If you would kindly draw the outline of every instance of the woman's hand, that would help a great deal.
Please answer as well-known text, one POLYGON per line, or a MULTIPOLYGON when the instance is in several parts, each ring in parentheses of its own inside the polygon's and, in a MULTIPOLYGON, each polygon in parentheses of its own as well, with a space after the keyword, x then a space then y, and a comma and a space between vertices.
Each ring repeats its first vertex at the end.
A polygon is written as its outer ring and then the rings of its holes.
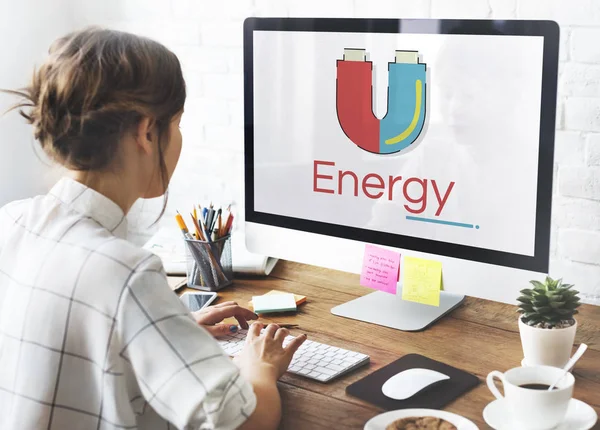
POLYGON ((234 361, 241 371, 242 375, 251 381, 265 379, 275 381, 279 379, 286 371, 296 351, 307 338, 305 334, 296 337, 285 347, 283 347, 283 342, 289 331, 274 324, 269 324, 262 335, 261 333, 262 323, 255 322, 251 326, 248 332, 245 345, 240 353, 234 359, 234 361))
POLYGON ((248 320, 254 320, 259 317, 253 312, 240 306, 235 302, 229 301, 194 312, 193 315, 197 322, 207 330, 215 337, 228 335, 237 331, 238 327, 237 325, 222 324, 221 322, 227 318, 235 317, 239 324, 244 329, 248 329, 248 320))
POLYGON ((283 348, 283 342, 288 333, 288 329, 283 329, 274 324, 270 324, 261 335, 262 324, 255 321, 249 329, 245 344, 241 352, 233 359, 235 364, 240 368, 240 374, 252 384, 257 400, 256 408, 250 417, 240 428, 241 430, 270 429, 278 428, 282 414, 281 401, 276 382, 287 369, 295 352, 306 339, 306 335, 297 336, 283 348))

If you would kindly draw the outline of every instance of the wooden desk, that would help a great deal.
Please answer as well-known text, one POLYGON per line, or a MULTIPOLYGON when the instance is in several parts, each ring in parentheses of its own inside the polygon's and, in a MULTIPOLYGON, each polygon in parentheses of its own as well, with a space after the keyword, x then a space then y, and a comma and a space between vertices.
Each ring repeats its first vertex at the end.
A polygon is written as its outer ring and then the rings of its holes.
MULTIPOLYGON (((275 289, 307 295, 308 299, 295 316, 279 317, 272 321, 299 324, 300 330, 292 330, 292 334, 307 333, 309 339, 357 351, 370 355, 371 364, 327 384, 320 383, 290 374, 284 375, 279 385, 284 407, 282 429, 304 430, 333 429, 362 429, 366 421, 384 410, 345 394, 345 387, 406 354, 418 353, 470 372, 478 376, 482 384, 444 408, 468 418, 482 429, 489 429, 483 420, 482 411, 493 398, 485 384, 485 378, 491 370, 504 371, 520 365, 522 353, 518 331, 516 307, 468 297, 464 305, 423 332, 410 333, 334 316, 330 312, 330 308, 373 291, 359 285, 359 276, 288 262, 280 262, 270 277, 263 279, 237 279, 234 286, 219 293, 220 301, 233 300, 245 305, 253 295, 259 295, 275 289)), ((574 397, 592 405, 600 416, 600 307, 585 305, 581 308, 576 343, 585 342, 590 347, 574 369, 576 380, 574 397)), ((599 423, 593 428, 600 429, 599 423)))

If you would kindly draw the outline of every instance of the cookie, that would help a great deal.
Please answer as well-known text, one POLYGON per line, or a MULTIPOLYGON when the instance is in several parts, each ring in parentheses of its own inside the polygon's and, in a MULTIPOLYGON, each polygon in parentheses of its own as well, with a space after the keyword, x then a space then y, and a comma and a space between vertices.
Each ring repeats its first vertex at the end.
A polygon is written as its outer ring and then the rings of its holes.
POLYGON ((452 424, 442 419, 433 417, 409 417, 397 420, 393 422, 386 427, 386 430, 457 430, 457 428, 452 424))

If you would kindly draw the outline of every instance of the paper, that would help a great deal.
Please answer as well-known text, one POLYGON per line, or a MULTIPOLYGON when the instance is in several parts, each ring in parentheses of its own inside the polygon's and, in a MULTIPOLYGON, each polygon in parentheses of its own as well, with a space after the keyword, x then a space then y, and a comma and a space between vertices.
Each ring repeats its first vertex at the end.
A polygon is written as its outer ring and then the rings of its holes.
POLYGON ((439 307, 441 284, 442 266, 441 262, 411 257, 404 257, 402 295, 402 299, 405 300, 439 307))
POLYGON ((366 245, 364 256, 360 282, 363 286, 394 294, 396 293, 399 272, 400 254, 382 248, 371 245, 366 245))
MULTIPOLYGON (((302 295, 293 294, 295 300, 296 306, 298 306, 306 302, 307 297, 302 295)), ((266 295, 281 294, 292 294, 282 291, 276 290, 272 290, 267 293, 264 294, 266 295)), ((253 302, 251 301, 248 303, 249 309, 253 310, 253 302)))
POLYGON ((293 294, 268 294, 270 295, 256 296, 252 297, 252 301, 255 313, 261 314, 277 312, 296 311, 297 309, 295 299, 293 294))
MULTIPOLYGON (((170 275, 186 275, 186 257, 185 244, 180 231, 174 221, 170 227, 162 227, 144 246, 145 249, 149 250, 161 258, 166 272, 170 275)), ((278 260, 274 258, 267 257, 251 253, 246 249, 244 235, 238 232, 234 232, 232 236, 232 264, 234 273, 237 274, 267 276, 270 274, 278 260)))

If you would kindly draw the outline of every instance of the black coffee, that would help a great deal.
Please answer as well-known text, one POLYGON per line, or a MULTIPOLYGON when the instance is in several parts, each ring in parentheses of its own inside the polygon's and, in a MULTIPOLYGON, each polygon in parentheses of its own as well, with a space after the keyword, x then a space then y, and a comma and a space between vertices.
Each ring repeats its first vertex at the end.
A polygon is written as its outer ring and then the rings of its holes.
MULTIPOLYGON (((548 390, 550 386, 545 384, 538 384, 532 383, 534 384, 528 384, 518 385, 522 388, 530 389, 535 390, 548 390)), ((556 389, 556 387, 552 388, 555 389, 556 389)))

